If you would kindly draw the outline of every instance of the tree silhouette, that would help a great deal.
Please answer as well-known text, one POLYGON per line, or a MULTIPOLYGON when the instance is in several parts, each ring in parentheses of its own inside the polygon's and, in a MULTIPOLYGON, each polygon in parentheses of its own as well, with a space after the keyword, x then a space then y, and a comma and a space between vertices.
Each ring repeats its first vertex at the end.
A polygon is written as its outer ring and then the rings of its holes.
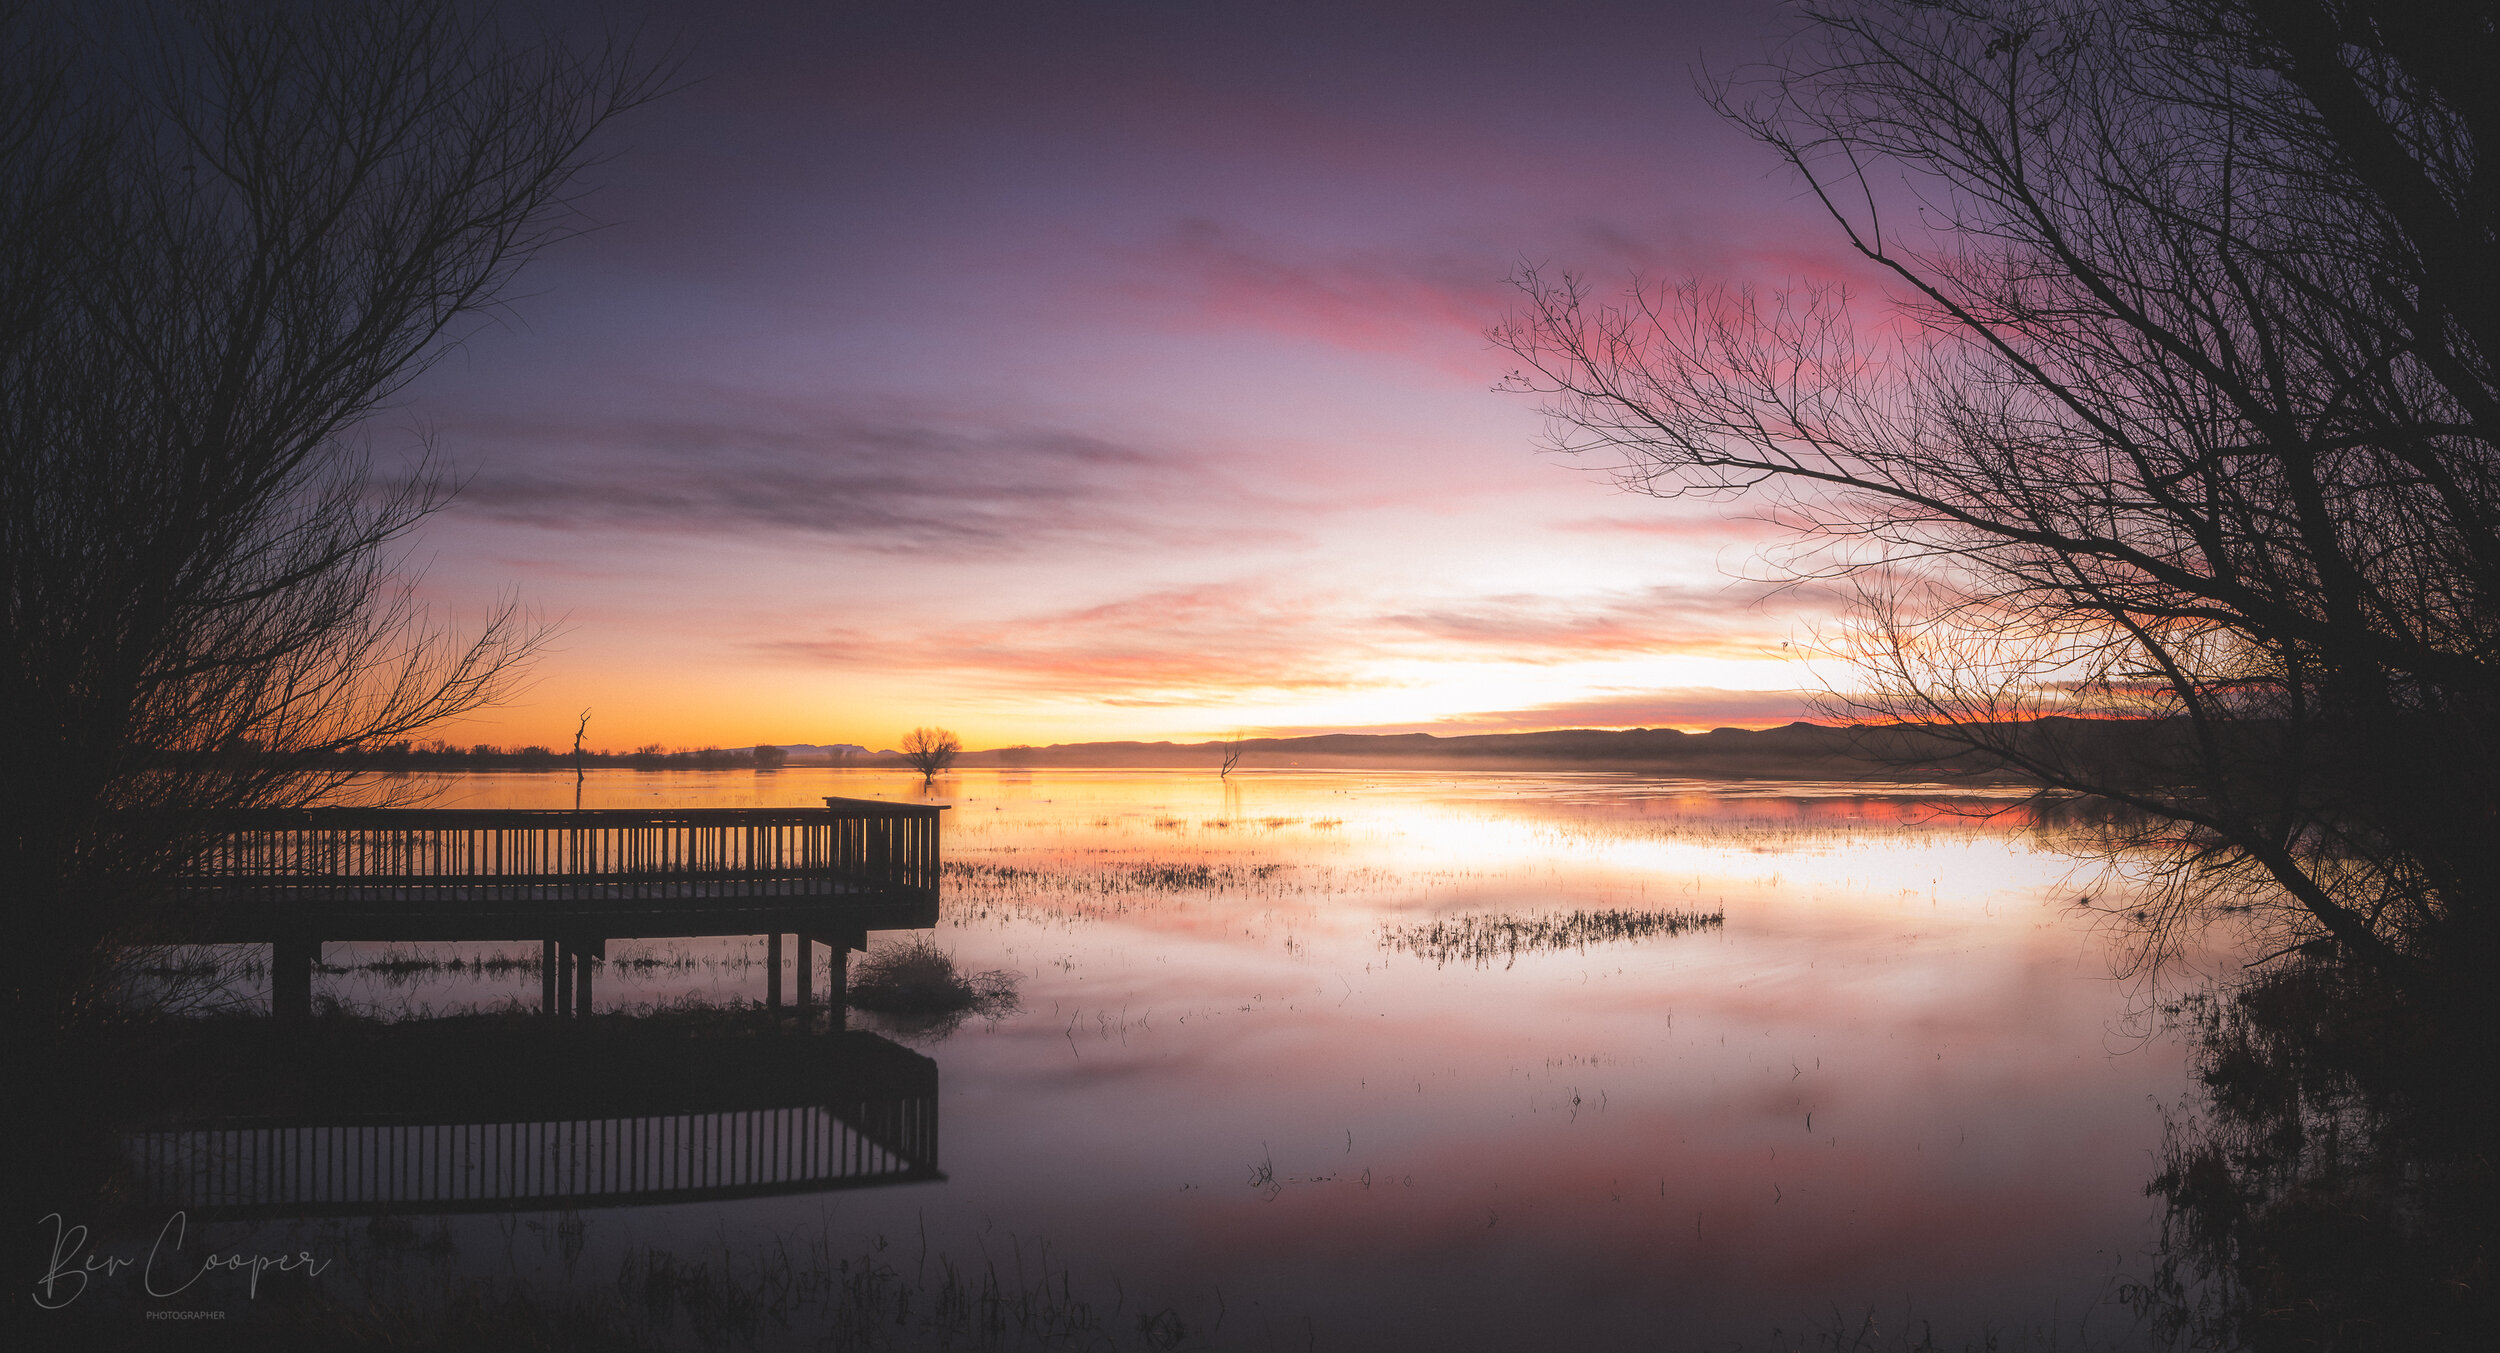
POLYGON ((933 782, 935 776, 952 765, 961 750, 961 744, 954 733, 942 728, 922 726, 913 728, 904 738, 901 750, 907 763, 924 775, 924 785, 933 782))
POLYGON ((463 637, 415 600, 397 545, 452 492, 442 460, 423 441, 404 468, 377 465, 369 439, 375 414, 503 296, 527 259, 580 228, 574 206, 596 129, 658 91, 664 75, 620 46, 578 53, 553 40, 514 42, 461 0, 183 5, 167 1, 85 18, 39 4, 0 12, 0 567, 7 575, 0 631, 0 871, 12 940, 0 965, 12 1029, 59 1024, 99 1000, 111 954, 164 919, 150 882, 179 867, 216 810, 303 804, 341 789, 340 750, 388 744, 498 697, 540 633, 507 599, 463 637))
POLYGON ((1523 274, 1526 305, 1496 336, 1524 361, 1513 383, 1550 396, 1557 447, 1604 458, 1635 491, 1752 500, 1797 535, 1774 564, 1786 578, 1853 582, 1862 605, 1836 647, 1857 663, 1834 711, 1863 723, 1920 722, 1961 741, 1976 764, 2011 765, 2112 809, 2100 819, 2161 884, 2139 913, 2150 959, 2215 901, 2258 908, 2289 948, 2307 942, 2459 994, 2500 945, 2500 374, 2500 200, 2482 149, 2500 144, 2500 113, 2484 77, 2500 47, 2480 8, 2332 0, 1874 1, 1811 6, 1774 65, 1714 87, 1716 104, 1801 173, 1857 256, 1891 279, 1904 301, 1873 325, 1843 287, 1815 284, 1768 297, 1722 287, 1643 287, 1601 306, 1578 278, 1523 274))

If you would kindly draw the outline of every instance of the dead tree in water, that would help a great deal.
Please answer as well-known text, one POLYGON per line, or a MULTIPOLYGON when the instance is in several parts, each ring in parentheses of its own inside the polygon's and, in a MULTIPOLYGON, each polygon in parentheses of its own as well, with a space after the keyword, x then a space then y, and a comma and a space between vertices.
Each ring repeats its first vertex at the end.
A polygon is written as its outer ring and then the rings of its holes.
POLYGON ((903 741, 902 754, 909 765, 924 775, 924 786, 933 783, 935 776, 954 764, 962 746, 954 733, 942 728, 922 726, 913 728, 903 741))
POLYGON ((573 752, 576 781, 575 810, 581 811, 585 775, 583 767, 584 739, 588 720, 592 711, 586 708, 579 717, 573 745, 573 752))

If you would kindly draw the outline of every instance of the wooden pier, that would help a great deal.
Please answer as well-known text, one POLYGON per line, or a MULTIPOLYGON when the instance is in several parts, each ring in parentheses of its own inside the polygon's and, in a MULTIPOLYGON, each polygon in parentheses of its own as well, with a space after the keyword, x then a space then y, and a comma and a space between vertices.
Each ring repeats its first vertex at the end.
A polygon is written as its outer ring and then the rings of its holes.
POLYGON ((797 939, 797 1005, 807 1012, 814 945, 830 951, 828 1005, 839 1025, 846 958, 872 930, 927 928, 937 922, 941 807, 828 797, 822 809, 603 809, 599 810, 319 809, 237 815, 219 823, 211 844, 177 885, 196 942, 270 944, 273 1014, 298 1017, 310 1011, 312 976, 325 942, 538 941, 543 945, 542 1003, 550 1014, 589 1012, 594 974, 610 939, 767 935, 769 1001, 780 1004, 782 936, 797 939))

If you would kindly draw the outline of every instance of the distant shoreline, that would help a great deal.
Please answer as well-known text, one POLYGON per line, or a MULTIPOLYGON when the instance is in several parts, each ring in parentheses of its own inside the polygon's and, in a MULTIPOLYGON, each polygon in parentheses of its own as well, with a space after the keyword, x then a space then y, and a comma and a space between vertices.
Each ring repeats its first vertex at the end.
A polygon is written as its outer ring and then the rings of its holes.
MULTIPOLYGON (((2021 778, 1999 768, 1973 767, 1959 748, 1919 729, 1856 729, 1799 722, 1765 731, 1727 728, 1694 734, 1672 729, 1570 730, 1507 734, 1331 734, 1191 743, 1118 741, 991 749, 961 754, 954 763, 958 769, 1219 769, 1228 748, 1238 750, 1237 769, 1576 770, 1622 770, 1713 778, 1804 780, 1950 779, 2013 783, 2021 778)), ((814 760, 795 748, 790 763, 908 768, 899 754, 876 753, 840 761, 814 760)))
MULTIPOLYGON (((1610 770, 1706 779, 1953 782, 2002 786, 2034 784, 2036 780, 1929 729, 1912 725, 1846 727, 1798 722, 1770 729, 1721 728, 1698 734, 1671 729, 1581 729, 1460 735, 1335 733, 1188 743, 1127 740, 993 748, 959 754, 953 769, 1096 769, 1221 770, 1231 752, 1235 769, 1522 771, 1610 770)), ((902 753, 843 744, 790 743, 731 749, 584 751, 577 764, 583 769, 656 771, 806 768, 913 769, 902 753)), ((382 772, 567 771, 577 768, 573 752, 540 746, 508 749, 482 744, 464 748, 435 743, 359 749, 324 756, 321 765, 382 772)), ((2153 751, 2176 732, 2163 721, 2112 721, 2049 717, 2018 726, 2018 740, 2090 748, 2100 756, 2130 757, 2153 751)))

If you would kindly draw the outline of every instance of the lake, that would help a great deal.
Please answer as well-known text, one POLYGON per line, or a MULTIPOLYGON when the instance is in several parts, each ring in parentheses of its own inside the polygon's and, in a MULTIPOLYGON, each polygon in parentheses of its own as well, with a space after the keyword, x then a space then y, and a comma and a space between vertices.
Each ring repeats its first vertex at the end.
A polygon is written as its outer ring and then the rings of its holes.
MULTIPOLYGON (((965 968, 1014 974, 1017 1008, 945 1028, 849 1017, 935 1062, 938 1180, 757 1198, 418 1221, 413 1236, 338 1217, 220 1231, 227 1244, 403 1248, 438 1266, 620 1291, 660 1255, 778 1295, 713 1320, 717 1337, 794 1347, 908 1337, 944 1303, 989 1286, 1002 1345, 1092 1320, 1111 1345, 1257 1348, 1790 1347, 1869 1331, 1871 1348, 1931 1331, 1945 1347, 1994 1335, 2083 1347, 2136 1346, 2121 1287, 2147 1270, 2160 1216, 2145 1189, 2191 1069, 2144 984, 2112 978, 2111 943, 2071 906, 2089 873, 2034 834, 2015 800, 1956 797, 1933 786, 1676 782, 1626 774, 980 771, 944 776, 803 770, 589 776, 584 807, 812 805, 825 794, 947 803, 941 945, 965 968), (904 1312, 879 1335, 841 1300, 904 1312)), ((315 996, 385 1017, 536 1004, 535 946, 329 946, 315 996)), ((762 999, 762 941, 611 941, 595 1005, 620 1012, 762 999)), ((480 775, 411 783, 443 807, 571 807, 572 776, 480 775)))

